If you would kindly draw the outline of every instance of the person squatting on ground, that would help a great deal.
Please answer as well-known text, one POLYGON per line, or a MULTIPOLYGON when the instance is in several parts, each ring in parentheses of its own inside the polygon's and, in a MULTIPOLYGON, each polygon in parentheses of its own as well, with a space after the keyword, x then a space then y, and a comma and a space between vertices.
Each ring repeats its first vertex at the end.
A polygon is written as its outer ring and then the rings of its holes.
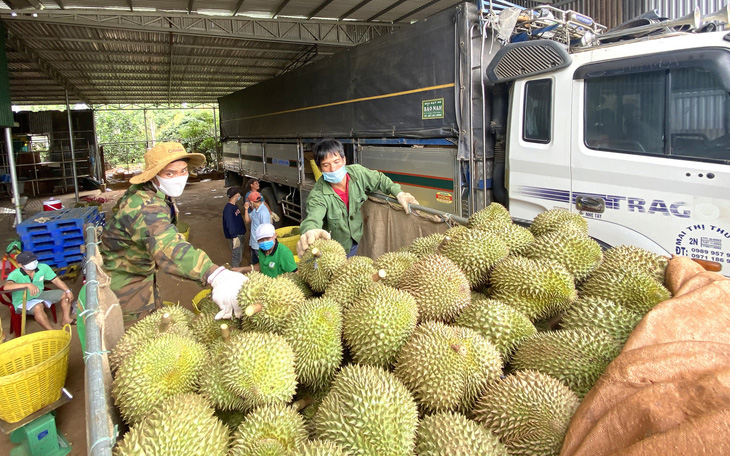
POLYGON ((213 288, 211 296, 220 309, 215 319, 230 318, 232 314, 240 317, 241 311, 237 302, 237 293, 248 278, 241 274, 214 264, 206 253, 193 247, 176 228, 179 213, 174 199, 182 194, 188 178, 188 167, 195 169, 205 164, 204 154, 187 153, 181 143, 169 142, 159 144, 145 152, 145 170, 140 174, 131 178, 132 185, 117 203, 117 210, 102 232, 100 251, 104 260, 104 267, 111 277, 111 288, 119 300, 127 320, 140 318, 163 305, 156 283, 156 272, 160 271, 197 281, 202 285, 210 284, 213 288))
POLYGON ((48 265, 38 262, 35 254, 29 251, 24 251, 17 255, 16 260, 19 266, 9 274, 4 289, 13 291, 12 300, 16 313, 21 313, 25 294, 26 304, 26 311, 32 313, 39 325, 48 331, 53 329, 43 307, 49 308, 53 303, 60 302, 62 309, 62 326, 74 323, 71 314, 71 304, 73 300, 73 292, 53 270, 48 265), (59 289, 55 290, 44 290, 45 281, 50 281, 59 289))
POLYGON ((406 212, 410 213, 409 205, 419 203, 411 194, 402 191, 401 187, 381 172, 369 169, 357 164, 347 165, 342 144, 335 139, 323 139, 314 145, 313 150, 315 163, 322 173, 322 178, 318 179, 306 201, 307 216, 300 226, 301 235, 297 245, 297 252, 300 257, 316 239, 333 239, 339 242, 348 253, 348 257, 356 254, 358 245, 363 233, 363 222, 361 208, 367 198, 367 193, 378 191, 388 195, 394 195, 406 212))
POLYGON ((270 277, 276 277, 287 272, 293 272, 297 270, 297 266, 292 252, 285 246, 281 244, 276 240, 277 236, 274 226, 269 223, 265 223, 258 226, 256 231, 252 235, 257 241, 259 246, 258 255, 259 262, 250 266, 239 268, 234 270, 245 273, 256 270, 270 277))
POLYGON ((251 192, 248 197, 248 199, 244 205, 245 210, 244 213, 245 221, 250 224, 250 230, 251 234, 249 243, 251 250, 251 258, 250 265, 252 266, 258 263, 259 259, 258 257, 259 247, 255 235, 257 228, 263 224, 271 224, 270 212, 264 204, 260 193, 256 192, 251 192), (249 207, 253 210, 248 211, 249 207))
POLYGON ((239 267, 241 263, 244 239, 246 231, 245 224, 239 207, 236 202, 241 199, 241 187, 234 186, 227 189, 228 202, 224 208, 223 213, 223 226, 224 236, 228 241, 232 251, 231 267, 235 268, 239 267))

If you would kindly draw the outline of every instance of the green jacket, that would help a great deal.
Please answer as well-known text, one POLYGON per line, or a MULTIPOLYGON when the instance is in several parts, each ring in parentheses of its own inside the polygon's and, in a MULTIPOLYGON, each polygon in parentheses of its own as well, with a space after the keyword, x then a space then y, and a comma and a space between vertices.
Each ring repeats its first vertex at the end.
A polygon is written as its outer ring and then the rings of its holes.
POLYGON ((215 266, 206 253, 193 247, 177 230, 177 208, 169 197, 154 188, 150 182, 131 186, 117 204, 118 210, 102 232, 100 250, 104 260, 104 266, 112 278, 112 289, 116 290, 122 287, 134 276, 143 276, 151 279, 157 270, 198 281, 205 286, 208 276, 215 270, 215 266))
POLYGON ((341 243, 347 252, 352 246, 353 242, 359 242, 363 234, 363 221, 361 213, 361 207, 367 199, 367 193, 378 191, 388 195, 396 195, 401 192, 401 187, 381 172, 369 169, 357 164, 345 166, 350 177, 348 198, 349 202, 349 214, 347 211, 344 202, 323 178, 318 179, 306 201, 306 208, 307 216, 300 226, 300 233, 313 229, 323 229, 329 231, 333 239, 341 243))

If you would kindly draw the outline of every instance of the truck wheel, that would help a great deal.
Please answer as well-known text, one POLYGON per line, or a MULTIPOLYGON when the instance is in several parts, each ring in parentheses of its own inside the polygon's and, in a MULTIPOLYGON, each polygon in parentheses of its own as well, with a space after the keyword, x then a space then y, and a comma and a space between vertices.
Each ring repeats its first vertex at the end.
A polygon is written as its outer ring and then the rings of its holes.
POLYGON ((275 222, 274 223, 272 219, 272 224, 277 228, 284 226, 282 206, 276 203, 276 199, 272 188, 267 187, 260 190, 261 195, 273 214, 274 212, 279 218, 279 222, 275 222))

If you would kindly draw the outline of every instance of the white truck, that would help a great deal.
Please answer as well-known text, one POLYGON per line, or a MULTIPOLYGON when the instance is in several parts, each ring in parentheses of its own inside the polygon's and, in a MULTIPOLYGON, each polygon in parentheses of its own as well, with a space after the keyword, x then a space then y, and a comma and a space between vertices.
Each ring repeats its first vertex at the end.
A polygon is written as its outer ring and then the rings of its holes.
POLYGON ((345 143, 348 160, 384 172, 414 195, 422 205, 464 217, 495 201, 507 206, 516 222, 528 223, 539 213, 556 207, 579 213, 588 220, 590 235, 606 246, 631 244, 662 254, 692 256, 708 268, 730 277, 730 33, 720 30, 728 20, 728 9, 702 17, 698 11, 678 20, 648 23, 608 33, 588 17, 543 6, 532 10, 479 11, 474 4, 464 3, 406 28, 219 99, 221 136, 224 140, 224 166, 231 184, 245 176, 259 177, 270 207, 296 220, 303 219, 306 197, 314 182, 306 155, 319 138, 334 137, 345 143))

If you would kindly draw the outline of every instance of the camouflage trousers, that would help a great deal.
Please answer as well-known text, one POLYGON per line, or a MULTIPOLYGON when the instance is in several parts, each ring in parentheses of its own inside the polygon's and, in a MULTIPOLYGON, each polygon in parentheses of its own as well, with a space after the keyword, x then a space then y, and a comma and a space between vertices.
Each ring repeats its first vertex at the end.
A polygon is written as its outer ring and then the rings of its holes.
POLYGON ((152 274, 148 276, 135 275, 116 272, 111 274, 111 282, 110 287, 117 297, 123 312, 125 324, 135 322, 162 306, 162 302, 158 288, 156 284, 156 275, 152 274))

